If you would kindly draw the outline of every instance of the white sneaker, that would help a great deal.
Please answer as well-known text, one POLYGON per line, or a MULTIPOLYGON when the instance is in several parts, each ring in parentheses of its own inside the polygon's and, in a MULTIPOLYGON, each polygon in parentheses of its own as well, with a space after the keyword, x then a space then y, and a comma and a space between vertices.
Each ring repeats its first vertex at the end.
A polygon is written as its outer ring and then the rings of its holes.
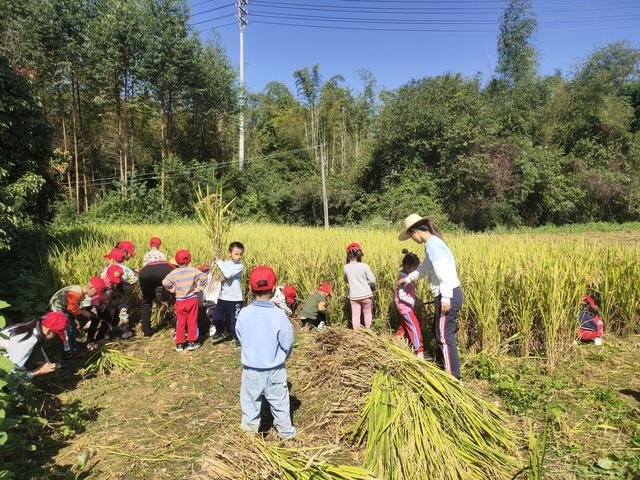
POLYGON ((424 360, 424 353, 422 352, 417 352, 416 355, 417 358, 420 359, 424 360))
POLYGON ((599 346, 603 344, 603 342, 602 338, 598 338, 600 337, 596 338, 595 338, 593 342, 594 342, 594 345, 599 346))
POLYGON ((318 332, 319 331, 323 331, 326 327, 325 323, 324 321, 320 321, 317 327, 318 332))
POLYGON ((209 337, 213 337, 216 333, 216 327, 213 325, 211 325, 209 331, 209 337))
POLYGON ((127 339, 133 336, 133 333, 131 331, 127 330, 122 333, 120 337, 122 339, 127 339))

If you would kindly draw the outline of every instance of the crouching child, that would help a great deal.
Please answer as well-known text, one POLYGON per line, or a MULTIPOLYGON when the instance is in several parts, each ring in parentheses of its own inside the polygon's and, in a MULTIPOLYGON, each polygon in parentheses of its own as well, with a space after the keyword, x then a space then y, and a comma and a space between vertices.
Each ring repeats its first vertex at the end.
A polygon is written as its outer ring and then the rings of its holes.
POLYGON ((236 323, 235 332, 241 346, 241 360, 243 367, 241 381, 240 400, 242 412, 241 428, 250 433, 257 433, 260 425, 261 400, 263 396, 270 406, 275 426, 282 438, 291 438, 296 431, 291 422, 290 403, 285 362, 291 353, 294 339, 293 328, 285 313, 271 302, 276 286, 276 277, 274 271, 268 267, 259 266, 252 270, 249 277, 249 283, 254 299, 252 303, 241 310, 236 323))
POLYGON ((579 323, 576 334, 579 339, 586 342, 593 341, 595 345, 601 345, 604 332, 604 323, 597 314, 597 308, 594 300, 590 296, 585 294, 580 299, 580 310, 578 316, 579 323))

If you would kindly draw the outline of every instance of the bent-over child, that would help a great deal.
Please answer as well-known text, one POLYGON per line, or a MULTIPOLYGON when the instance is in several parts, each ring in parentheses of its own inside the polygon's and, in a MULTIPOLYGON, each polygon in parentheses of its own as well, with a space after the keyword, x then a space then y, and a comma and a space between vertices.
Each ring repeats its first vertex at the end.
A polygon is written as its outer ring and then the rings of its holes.
MULTIPOLYGON (((419 302, 418 298, 415 291, 415 285, 412 283, 397 284, 395 293, 394 302, 401 318, 400 324, 396 332, 396 337, 401 337, 405 335, 409 338, 413 346, 415 354, 419 358, 424 358, 422 336, 420 324, 414 310, 419 302)), ((416 269, 420 264, 419 256, 403 248, 402 252, 404 255, 402 262, 402 268, 399 273, 399 279, 404 278, 416 269)))
POLYGON ((241 428, 250 433, 258 433, 261 417, 261 402, 263 397, 269 403, 274 420, 274 424, 282 438, 292 438, 296 430, 292 423, 290 413, 290 402, 285 363, 292 351, 294 339, 293 327, 285 314, 271 302, 276 284, 275 272, 269 267, 259 266, 252 270, 249 277, 249 284, 255 301, 241 310, 234 328, 241 347, 241 360, 243 367, 241 379, 240 401, 242 412, 241 428))
POLYGON ((302 308, 300 315, 300 319, 303 327, 308 323, 309 323, 315 326, 320 331, 324 330, 328 322, 328 318, 329 314, 327 305, 328 301, 328 297, 332 295, 332 289, 330 284, 326 282, 322 282, 319 286, 316 292, 309 297, 302 308))
POLYGON ((595 300, 585 293, 580 299, 580 308, 578 316, 579 325, 576 331, 576 334, 581 341, 593 341, 595 345, 601 345, 604 332, 604 323, 598 315, 595 300))
POLYGON ((286 285, 282 286, 277 286, 273 297, 271 300, 277 307, 284 311, 287 316, 291 316, 295 307, 297 291, 293 285, 287 283, 286 285))

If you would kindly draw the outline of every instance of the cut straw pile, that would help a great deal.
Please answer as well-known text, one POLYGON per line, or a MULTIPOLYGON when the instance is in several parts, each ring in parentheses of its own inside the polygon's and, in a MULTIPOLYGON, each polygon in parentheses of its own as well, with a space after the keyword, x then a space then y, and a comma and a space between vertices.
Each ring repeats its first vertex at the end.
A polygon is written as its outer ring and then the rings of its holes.
POLYGON ((296 480, 373 480, 377 478, 363 468, 344 465, 337 465, 326 460, 325 456, 329 453, 328 449, 283 447, 265 442, 260 436, 252 436, 238 429, 229 432, 217 438, 219 446, 211 451, 215 453, 201 461, 201 478, 221 480, 239 480, 244 479, 267 480, 275 479, 296 480))
POLYGON ((418 359, 409 351, 386 337, 361 331, 355 332, 342 329, 330 329, 318 336, 308 360, 316 384, 329 388, 341 386, 350 390, 353 398, 347 401, 362 407, 358 420, 349 435, 359 444, 364 444, 364 466, 382 479, 489 479, 511 478, 517 469, 513 434, 508 430, 506 418, 499 410, 466 388, 435 365, 418 359))
POLYGON ((135 372, 145 366, 146 362, 142 359, 124 354, 120 350, 121 346, 116 342, 110 342, 93 352, 87 360, 84 370, 85 375, 95 374, 104 375, 111 373, 126 372, 135 372))

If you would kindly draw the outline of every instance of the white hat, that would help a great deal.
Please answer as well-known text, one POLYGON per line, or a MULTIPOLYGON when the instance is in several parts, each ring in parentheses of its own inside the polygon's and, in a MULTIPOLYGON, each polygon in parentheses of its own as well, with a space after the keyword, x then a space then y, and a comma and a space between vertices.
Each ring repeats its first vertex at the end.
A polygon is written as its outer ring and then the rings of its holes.
POLYGON ((409 230, 418 223, 424 220, 428 220, 428 217, 422 217, 416 213, 412 213, 412 214, 405 218, 404 223, 405 229, 399 234, 398 238, 401 242, 407 240, 412 237, 408 234, 408 230, 409 230))

